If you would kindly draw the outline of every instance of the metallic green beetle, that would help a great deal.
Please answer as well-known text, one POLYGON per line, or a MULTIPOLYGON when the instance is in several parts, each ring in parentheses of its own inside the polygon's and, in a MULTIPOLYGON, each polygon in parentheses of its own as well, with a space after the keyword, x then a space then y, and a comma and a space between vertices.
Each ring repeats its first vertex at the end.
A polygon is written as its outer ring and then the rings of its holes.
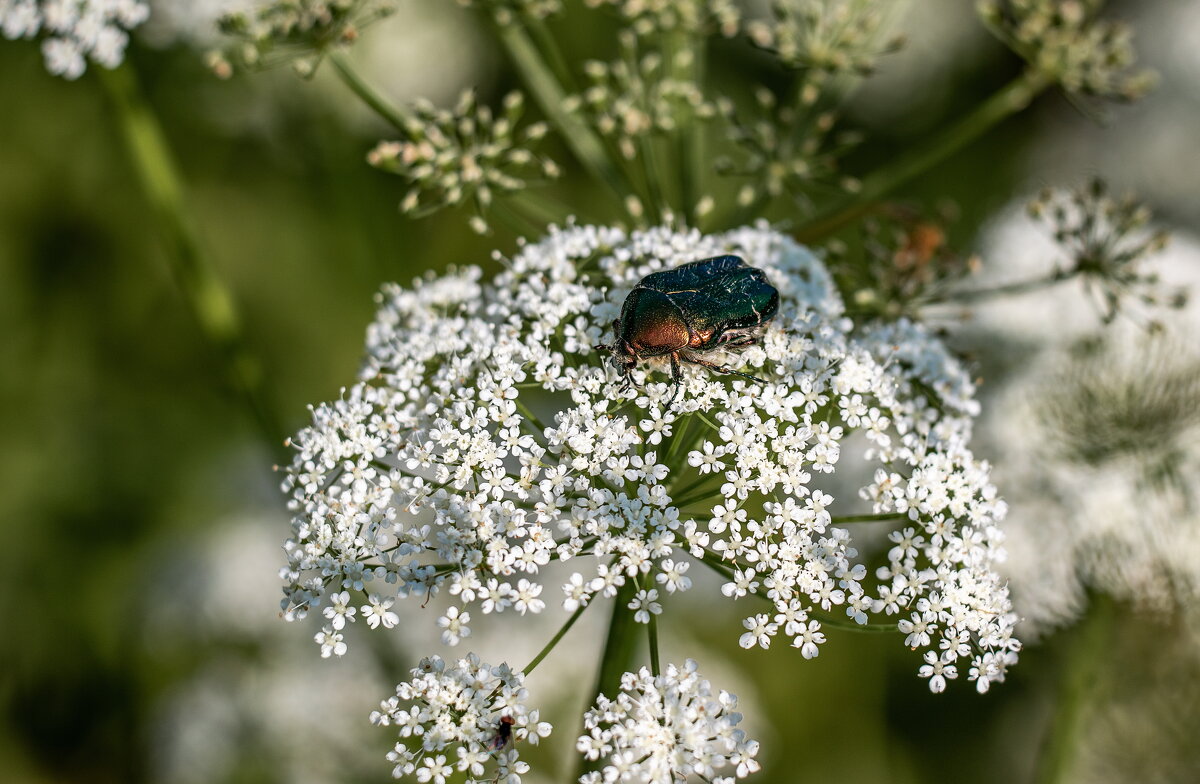
POLYGON ((613 321, 615 340, 612 345, 596 345, 595 349, 610 352, 617 368, 623 372, 628 385, 631 372, 642 358, 669 356, 675 388, 672 404, 677 396, 682 378, 680 363, 685 362, 763 382, 754 376, 702 359, 696 355, 721 347, 737 348, 755 344, 762 329, 778 312, 779 295, 762 270, 749 266, 738 256, 726 255, 693 262, 645 276, 624 300, 620 318, 613 321))

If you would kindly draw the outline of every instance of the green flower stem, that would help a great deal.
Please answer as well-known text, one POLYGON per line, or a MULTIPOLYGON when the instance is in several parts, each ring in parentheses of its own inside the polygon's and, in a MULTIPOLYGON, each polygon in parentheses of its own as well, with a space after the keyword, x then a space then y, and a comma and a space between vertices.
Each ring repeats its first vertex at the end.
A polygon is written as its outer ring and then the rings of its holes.
POLYGON ((672 209, 661 185, 666 182, 666 175, 662 168, 657 151, 655 140, 646 134, 641 134, 638 138, 638 145, 643 166, 644 181, 646 185, 647 193, 646 207, 648 215, 656 222, 662 222, 664 215, 672 209))
MULTIPOLYGON (((627 578, 615 597, 608 633, 600 664, 599 676, 589 706, 595 704, 597 697, 602 694, 613 700, 619 692, 622 674, 633 670, 637 653, 639 635, 633 611, 627 607, 635 596, 637 588, 633 579, 627 578)), ((576 779, 587 772, 600 769, 604 758, 593 762, 583 759, 576 779)))
POLYGON ((494 26, 497 36, 509 55, 530 92, 546 115, 555 126, 574 155, 592 176, 606 184, 623 203, 633 193, 610 159, 601 141, 584 122, 564 108, 565 97, 562 86, 555 78, 522 28, 514 23, 504 24, 497 22, 494 26))
POLYGON ((831 516, 831 523, 834 525, 842 525, 847 524, 905 520, 909 519, 907 514, 903 513, 890 512, 888 513, 883 513, 837 516, 831 516))
POLYGON ((650 613, 647 625, 648 643, 651 671, 655 678, 661 674, 661 668, 658 642, 657 621, 657 615, 650 613))
MULTIPOLYGON (((691 114, 688 108, 680 106, 675 113, 676 127, 674 133, 680 195, 680 210, 688 226, 696 226, 696 207, 701 197, 703 186, 703 175, 707 167, 704 157, 704 122, 691 114)), ((668 38, 668 67, 674 79, 700 85, 704 77, 705 39, 700 35, 675 32, 668 38), (678 59, 684 54, 690 54, 690 62, 681 66, 678 59)))
POLYGON ((565 89, 575 91, 576 85, 566 59, 544 20, 526 13, 522 15, 522 20, 559 83, 565 89))
POLYGON ((284 431, 264 390, 261 364, 245 344, 233 297, 202 253, 194 227, 187 213, 180 176, 158 121, 143 95, 132 65, 128 63, 116 69, 95 69, 114 106, 127 149, 160 231, 167 243, 169 260, 178 286, 202 333, 222 365, 225 383, 245 402, 260 432, 278 458, 285 458, 284 431))
POLYGON ((1040 784, 1058 784, 1069 780, 1076 758, 1086 708, 1095 694, 1102 664, 1110 652, 1112 635, 1115 624, 1115 606, 1110 598, 1093 594, 1089 613, 1074 631, 1067 659, 1063 663, 1057 707, 1041 751, 1036 781, 1040 784))
POLYGON ((579 606, 560 629, 534 658, 523 668, 522 672, 526 675, 530 674, 548 655, 556 646, 571 628, 583 613, 588 605, 579 606))
POLYGON ((926 144, 899 158, 865 178, 857 193, 823 211, 798 231, 796 237, 801 243, 823 239, 869 211, 877 201, 944 160, 1008 117, 1026 108, 1034 98, 1053 83, 1048 77, 1034 70, 1028 70, 995 93, 973 111, 926 144))
POLYGON ((409 119, 403 110, 389 101, 359 75, 344 52, 335 50, 328 53, 328 58, 338 76, 344 84, 370 108, 407 138, 411 133, 409 119))
POLYGON ((1014 296, 1035 291, 1052 286, 1075 277, 1078 270, 1063 270, 1049 276, 999 285, 992 287, 948 292, 935 302, 975 303, 1006 296, 1014 296))

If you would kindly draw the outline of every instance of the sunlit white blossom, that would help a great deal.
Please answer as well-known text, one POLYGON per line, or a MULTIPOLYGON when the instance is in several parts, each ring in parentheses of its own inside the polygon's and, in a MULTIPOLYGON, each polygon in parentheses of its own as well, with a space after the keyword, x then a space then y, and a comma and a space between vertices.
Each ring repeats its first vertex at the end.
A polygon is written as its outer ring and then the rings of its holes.
POLYGON ((584 775, 579 781, 589 784, 603 782, 650 782, 685 781, 691 776, 718 782, 729 782, 757 771, 758 742, 748 738, 737 725, 741 722, 736 696, 723 691, 714 695, 710 683, 698 674, 696 662, 689 659, 681 668, 671 663, 663 674, 655 677, 648 669, 622 675, 621 692, 612 699, 602 694, 584 716, 585 734, 577 741, 577 749, 590 761, 605 760, 602 769, 584 775), (718 772, 731 767, 733 776, 718 776, 718 772))
POLYGON ((397 728, 400 739, 387 757, 394 763, 393 777, 413 776, 419 782, 443 780, 456 771, 467 774, 467 783, 518 784, 530 766, 519 758, 520 743, 535 745, 551 733, 551 725, 539 720, 539 712, 528 708, 523 674, 512 671, 507 665, 490 666, 472 654, 451 664, 438 657, 426 658, 412 671, 413 679, 396 686, 396 695, 382 702, 379 710, 371 713, 372 724, 397 728), (501 726, 507 726, 508 737, 502 734, 501 726))
MULTIPOLYGON (((812 252, 761 226, 712 236, 663 228, 627 234, 621 229, 571 226, 523 248, 492 283, 475 267, 385 290, 367 340, 368 356, 359 381, 334 402, 313 408, 313 424, 293 438, 296 455, 283 484, 295 513, 283 610, 293 620, 342 591, 425 600, 444 591, 463 611, 473 604, 483 613, 538 613, 545 604, 541 572, 552 560, 575 567, 560 602, 568 610, 617 594, 628 580, 677 592, 690 588, 683 565, 698 560, 725 576, 724 596, 774 607, 750 610, 742 643, 765 646, 782 632, 810 659, 832 625, 921 623, 923 645, 951 658, 995 653, 978 678, 1001 681, 1017 650, 1006 588, 992 567, 1002 554, 998 521, 1005 511, 982 463, 966 448, 977 406, 967 374, 928 330, 907 321, 859 328, 846 318, 827 271, 812 252), (736 253, 765 272, 780 292, 781 312, 757 344, 726 357, 766 380, 763 384, 688 367, 677 403, 664 365, 649 361, 633 372, 630 394, 592 346, 604 342, 627 292, 648 272, 724 253, 736 253), (871 578, 839 516, 862 511, 862 500, 844 497, 828 479, 846 457, 844 442, 857 429, 867 437, 864 458, 878 469, 862 493, 876 522, 914 530, 871 578)), ((655 613, 649 594, 636 609, 655 613)))
POLYGON ((145 22, 149 15, 149 7, 144 0, 0 0, 0 30, 7 39, 40 38, 46 66, 51 73, 72 80, 79 78, 86 70, 88 60, 110 69, 121 65, 129 38, 128 32, 145 22))

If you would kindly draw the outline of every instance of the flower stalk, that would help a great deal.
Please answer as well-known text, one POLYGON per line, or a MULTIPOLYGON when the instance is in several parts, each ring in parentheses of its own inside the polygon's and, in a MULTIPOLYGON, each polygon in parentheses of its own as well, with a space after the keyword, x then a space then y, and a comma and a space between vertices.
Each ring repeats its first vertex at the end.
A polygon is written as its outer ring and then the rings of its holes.
POLYGON ((1054 717, 1043 744, 1036 781, 1040 784, 1058 784, 1069 780, 1076 758, 1080 737, 1084 728, 1085 709, 1096 690, 1103 661, 1111 649, 1109 642, 1115 625, 1115 605, 1110 598, 1098 594, 1091 597, 1091 610, 1076 630, 1060 682, 1061 687, 1054 717))
POLYGON ((999 90, 964 117, 928 143, 897 159, 864 178, 858 191, 842 201, 833 203, 795 233, 800 242, 814 242, 829 236, 871 210, 879 200, 943 161, 1007 118, 1023 110, 1053 83, 1052 79, 1038 70, 1028 69, 999 90))
POLYGON ((411 130, 409 119, 401 108, 392 103, 360 76, 343 51, 333 50, 328 53, 328 58, 340 80, 371 109, 403 135, 408 136, 411 130))
POLYGON ((121 132, 138 178, 166 243, 171 270, 204 338, 221 364, 225 382, 229 388, 243 400, 262 436, 278 457, 282 449, 284 431, 264 390, 261 364, 246 345, 233 297, 203 253, 193 224, 187 212, 180 176, 158 121, 143 95, 133 66, 126 64, 114 69, 95 69, 115 109, 121 132))
MULTIPOLYGON (((624 673, 636 671, 635 660, 637 655, 639 631, 633 613, 628 606, 637 593, 637 586, 633 579, 627 578, 616 594, 596 684, 588 704, 595 704, 597 696, 602 695, 614 699, 621 689, 621 680, 624 673)), ((590 771, 600 769, 602 760, 592 762, 581 758, 581 765, 575 779, 590 771)))
POLYGON ((522 28, 514 23, 493 22, 496 34, 532 95, 545 114, 558 130, 571 151, 591 176, 605 185, 623 204, 633 193, 627 183, 613 164, 601 141, 585 123, 565 109, 566 96, 560 83, 549 69, 536 47, 522 28))

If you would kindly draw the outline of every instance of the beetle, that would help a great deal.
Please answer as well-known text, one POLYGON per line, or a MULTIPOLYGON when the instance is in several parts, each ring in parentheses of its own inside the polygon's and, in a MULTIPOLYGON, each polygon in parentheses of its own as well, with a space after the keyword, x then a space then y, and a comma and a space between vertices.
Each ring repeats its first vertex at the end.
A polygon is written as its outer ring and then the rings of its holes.
POLYGON ((740 348, 756 343, 762 330, 776 315, 779 305, 779 294, 762 270, 749 266, 740 256, 724 255, 691 262, 675 268, 650 274, 641 279, 624 301, 620 317, 613 322, 614 343, 594 346, 595 350, 611 352, 613 364, 624 373, 624 385, 630 384, 630 374, 643 358, 669 356, 675 392, 671 401, 672 406, 682 381, 681 361, 701 366, 717 372, 734 374, 762 383, 757 377, 704 359, 698 355, 719 348, 740 348))

